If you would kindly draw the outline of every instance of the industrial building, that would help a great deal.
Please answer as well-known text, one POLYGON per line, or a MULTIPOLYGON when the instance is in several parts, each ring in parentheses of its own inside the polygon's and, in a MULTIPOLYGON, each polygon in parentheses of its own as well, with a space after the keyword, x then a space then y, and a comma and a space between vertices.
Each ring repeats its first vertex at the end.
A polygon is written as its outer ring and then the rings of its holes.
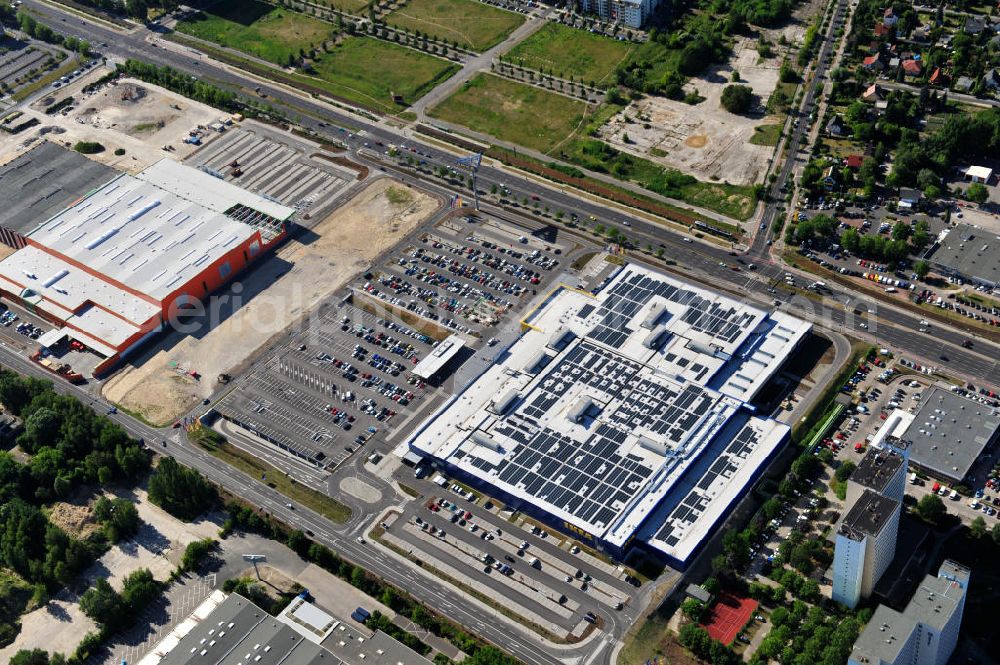
POLYGON ((956 277, 968 282, 979 284, 992 289, 1000 285, 1000 237, 997 233, 988 231, 966 224, 960 224, 949 231, 933 246, 928 254, 927 259, 935 271, 946 276, 956 277))
POLYGON ((285 236, 287 222, 294 211, 195 169, 165 158, 135 176, 120 174, 71 203, 24 235, 24 246, 0 263, 0 292, 53 323, 57 327, 38 340, 43 348, 52 348, 62 342, 75 340, 104 358, 94 374, 107 370, 165 327, 183 308, 190 308, 221 287, 285 236))
POLYGON ((847 665, 946 665, 957 644, 970 577, 970 569, 950 560, 944 560, 936 576, 927 575, 902 613, 882 605, 877 608, 868 624, 855 643, 847 665))
POLYGON ((903 440, 908 446, 910 463, 935 478, 950 483, 962 483, 984 451, 995 443, 1000 432, 1000 411, 940 387, 935 385, 925 392, 919 410, 914 414, 900 410, 892 411, 871 441, 874 447, 883 447, 886 441, 903 440))
POLYGON ((239 594, 226 594, 217 590, 139 661, 138 665, 193 665, 205 663, 216 665, 431 665, 430 661, 385 633, 356 627, 333 617, 301 596, 295 598, 276 618, 239 594))
POLYGON ((93 190, 117 176, 118 172, 78 153, 47 141, 42 141, 0 167, 0 208, 3 212, 0 221, 0 242, 16 250, 26 245, 25 237, 41 223, 93 190))
POLYGON ((755 414, 754 399, 811 330, 811 324, 779 312, 770 313, 636 265, 626 264, 591 293, 560 285, 522 321, 522 333, 487 367, 416 429, 407 445, 449 473, 583 541, 619 557, 638 544, 682 569, 788 439, 788 426, 755 414))
POLYGON ((851 608, 855 607, 861 599, 869 597, 881 577, 893 560, 905 487, 908 451, 905 444, 882 448, 870 448, 848 480, 845 504, 848 511, 836 534, 832 581, 832 599, 851 608))
POLYGON ((659 4, 659 0, 580 0, 580 12, 588 14, 594 14, 607 21, 624 25, 633 28, 641 28, 651 16, 659 4))

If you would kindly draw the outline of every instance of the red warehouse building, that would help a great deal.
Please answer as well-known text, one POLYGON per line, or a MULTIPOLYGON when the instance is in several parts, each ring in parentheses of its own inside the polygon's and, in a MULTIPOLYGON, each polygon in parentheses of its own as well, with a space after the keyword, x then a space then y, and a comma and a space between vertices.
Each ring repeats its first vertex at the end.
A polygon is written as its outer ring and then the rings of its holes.
POLYGON ((26 245, 0 263, 0 293, 17 300, 58 326, 39 340, 43 348, 67 340, 76 340, 105 358, 94 373, 105 372, 145 341, 163 329, 172 311, 199 301, 221 287, 279 242, 294 211, 194 168, 164 159, 135 176, 121 174, 36 227, 26 237, 26 245))

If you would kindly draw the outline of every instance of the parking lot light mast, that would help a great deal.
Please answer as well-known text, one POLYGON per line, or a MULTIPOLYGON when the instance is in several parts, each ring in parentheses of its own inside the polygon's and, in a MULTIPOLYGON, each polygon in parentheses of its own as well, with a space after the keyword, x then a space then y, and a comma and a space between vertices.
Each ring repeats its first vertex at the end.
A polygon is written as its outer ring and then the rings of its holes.
POLYGON ((481 163, 482 157, 482 153, 477 153, 458 159, 460 165, 468 167, 471 173, 473 196, 474 194, 474 206, 476 211, 480 211, 477 184, 477 174, 481 163))

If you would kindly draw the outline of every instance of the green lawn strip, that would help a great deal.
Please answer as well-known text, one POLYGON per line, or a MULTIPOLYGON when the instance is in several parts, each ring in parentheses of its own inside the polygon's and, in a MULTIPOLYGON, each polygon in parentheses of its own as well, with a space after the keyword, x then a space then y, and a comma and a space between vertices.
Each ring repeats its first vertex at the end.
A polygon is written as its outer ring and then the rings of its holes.
POLYGON ((785 112, 794 100, 795 92, 798 84, 793 82, 786 83, 779 81, 776 85, 774 92, 769 97, 766 104, 766 109, 768 113, 776 114, 785 112))
POLYGON ((633 624, 632 628, 624 638, 624 645, 619 654, 618 661, 619 665, 642 665, 650 660, 651 655, 659 654, 662 650, 661 645, 667 634, 670 615, 665 609, 657 609, 651 613, 646 620, 633 624))
POLYGON ((333 8, 349 14, 359 15, 363 14, 369 3, 365 0, 325 0, 322 4, 328 5, 333 8))
POLYGON ((457 65, 403 47, 362 36, 349 38, 315 64, 317 73, 325 73, 329 79, 272 68, 222 49, 215 48, 175 33, 171 39, 191 46, 217 59, 264 78, 291 86, 315 96, 325 96, 382 113, 395 113, 402 107, 389 96, 394 92, 403 96, 404 103, 412 102, 428 90, 454 74, 458 69, 457 65), (379 62, 384 55, 398 66, 409 60, 413 64, 413 68, 389 72, 381 69, 379 62), (433 75, 430 79, 414 80, 414 74, 432 70, 433 75), (400 82, 398 89, 393 89, 390 82, 400 82))
POLYGON ((11 95, 12 99, 17 102, 23 101, 36 92, 49 85, 64 76, 75 70, 79 64, 75 57, 69 57, 64 61, 62 65, 46 74, 42 75, 39 79, 19 89, 11 95))
POLYGON ((202 427, 190 433, 189 438, 215 457, 256 480, 266 473, 266 483, 289 499, 316 512, 337 523, 345 523, 352 515, 349 507, 324 494, 300 484, 282 472, 258 458, 228 442, 223 436, 208 428, 202 427))
MULTIPOLYGON (((556 156, 593 171, 610 174, 620 179, 633 182, 655 193, 716 212, 736 220, 746 220, 753 214, 755 203, 752 187, 701 181, 680 171, 662 166, 654 162, 618 150, 599 140, 591 138, 580 138, 566 144, 556 156)), ((713 225, 721 227, 719 223, 712 221, 713 225)))
MULTIPOLYGON (((619 179, 633 182, 652 192, 711 210, 736 220, 745 220, 752 215, 756 205, 751 187, 699 181, 694 177, 618 150, 599 140, 585 137, 615 114, 621 107, 609 104, 593 110, 582 101, 489 74, 479 74, 428 112, 430 116, 492 136, 502 141, 527 147, 599 173, 607 173, 619 179)), ((740 233, 739 226, 710 221, 710 225, 733 234, 740 233)), ((571 176, 582 177, 583 172, 550 164, 549 167, 571 176)))
POLYGON ((639 47, 631 42, 620 42, 612 38, 556 23, 550 21, 548 24, 519 44, 504 57, 506 62, 545 72, 564 79, 571 77, 588 83, 592 81, 598 85, 609 81, 618 65, 639 47))
POLYGON ((346 39, 330 53, 323 55, 315 65, 316 71, 322 81, 339 96, 355 100, 362 105, 378 107, 388 111, 398 111, 400 106, 392 101, 392 94, 401 96, 405 104, 409 105, 458 71, 458 65, 445 60, 421 53, 415 50, 367 37, 351 37, 346 39))
POLYGON ((839 392, 840 388, 857 367, 862 360, 876 350, 873 346, 855 341, 852 345, 852 351, 848 360, 841 368, 833 379, 827 383, 820 396, 806 415, 792 425, 792 440, 797 443, 810 440, 815 436, 815 432, 823 425, 823 419, 827 417, 833 400, 839 392))
POLYGON ((466 83, 458 90, 428 112, 430 116, 496 137, 501 140, 544 152, 548 151, 567 138, 580 125, 587 110, 585 102, 492 75, 480 73, 466 83))
POLYGON ((737 235, 741 233, 738 226, 718 222, 693 211, 681 208, 597 179, 583 175, 582 171, 553 163, 548 163, 498 147, 491 147, 485 155, 499 160, 509 165, 541 176, 556 182, 570 185, 597 196, 638 209, 656 216, 690 227, 698 221, 737 235))
POLYGON ((756 145, 773 147, 777 145, 780 139, 783 128, 783 123, 768 124, 760 125, 754 128, 754 133, 749 140, 749 143, 756 145))
POLYGON ((288 64, 289 58, 299 57, 300 51, 306 51, 318 46, 331 37, 334 27, 327 22, 291 10, 278 8, 257 0, 223 0, 212 5, 210 9, 196 13, 190 18, 178 23, 176 29, 181 32, 239 50, 280 65, 288 64))
POLYGON ((456 43, 460 47, 482 52, 501 42, 525 21, 525 17, 516 13, 497 8, 474 0, 407 0, 404 6, 388 14, 385 18, 387 24, 403 28, 412 32, 418 31, 431 37, 456 43))

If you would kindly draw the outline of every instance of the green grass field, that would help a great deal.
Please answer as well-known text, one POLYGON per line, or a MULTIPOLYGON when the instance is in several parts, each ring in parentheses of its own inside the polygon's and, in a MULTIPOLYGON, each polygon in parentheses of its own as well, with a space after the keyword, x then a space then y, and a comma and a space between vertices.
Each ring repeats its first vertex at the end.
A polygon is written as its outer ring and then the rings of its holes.
POLYGON ((491 135, 498 139, 544 152, 550 151, 574 132, 580 124, 587 110, 585 102, 488 74, 478 74, 460 89, 427 113, 433 117, 491 135))
POLYGON ((459 46, 479 52, 486 50, 500 42, 526 20, 522 15, 493 7, 474 0, 408 0, 401 9, 392 12, 385 18, 388 24, 423 33, 436 38, 456 42, 459 46))
POLYGON ((546 26, 519 44, 504 57, 507 62, 538 70, 543 70, 561 78, 573 77, 598 84, 610 81, 616 67, 628 59, 638 47, 630 42, 620 42, 614 39, 549 21, 546 26))
POLYGON ((329 0, 324 4, 328 4, 331 7, 351 14, 360 15, 364 14, 368 4, 367 0, 329 0))
POLYGON ((256 0, 223 0, 212 6, 211 10, 197 13, 190 19, 177 24, 178 31, 228 47, 235 48, 273 63, 285 65, 289 57, 298 55, 301 50, 309 50, 313 45, 318 46, 331 36, 334 27, 324 21, 288 10, 280 9, 256 0))
POLYGON ((754 133, 749 140, 750 144, 765 146, 776 146, 779 142, 783 126, 781 123, 759 125, 754 128, 754 133))
POLYGON ((442 59, 420 53, 414 50, 368 37, 349 37, 330 53, 322 56, 315 66, 320 85, 334 94, 367 107, 389 112, 400 110, 400 106, 392 102, 391 93, 400 94, 408 105, 459 70, 458 66, 442 59))
MULTIPOLYGON (((333 96, 374 110, 391 113, 402 109, 392 99, 392 93, 401 95, 407 105, 456 72, 458 67, 448 61, 380 40, 362 36, 344 37, 340 44, 328 53, 322 53, 313 64, 315 73, 311 75, 299 73, 281 75, 286 79, 314 87, 333 96)), ((180 32, 236 49, 283 66, 288 57, 321 42, 330 36, 333 28, 325 22, 286 10, 276 9, 255 0, 250 0, 246 13, 236 7, 242 3, 235 0, 222 0, 205 18, 178 24, 180 32)))

